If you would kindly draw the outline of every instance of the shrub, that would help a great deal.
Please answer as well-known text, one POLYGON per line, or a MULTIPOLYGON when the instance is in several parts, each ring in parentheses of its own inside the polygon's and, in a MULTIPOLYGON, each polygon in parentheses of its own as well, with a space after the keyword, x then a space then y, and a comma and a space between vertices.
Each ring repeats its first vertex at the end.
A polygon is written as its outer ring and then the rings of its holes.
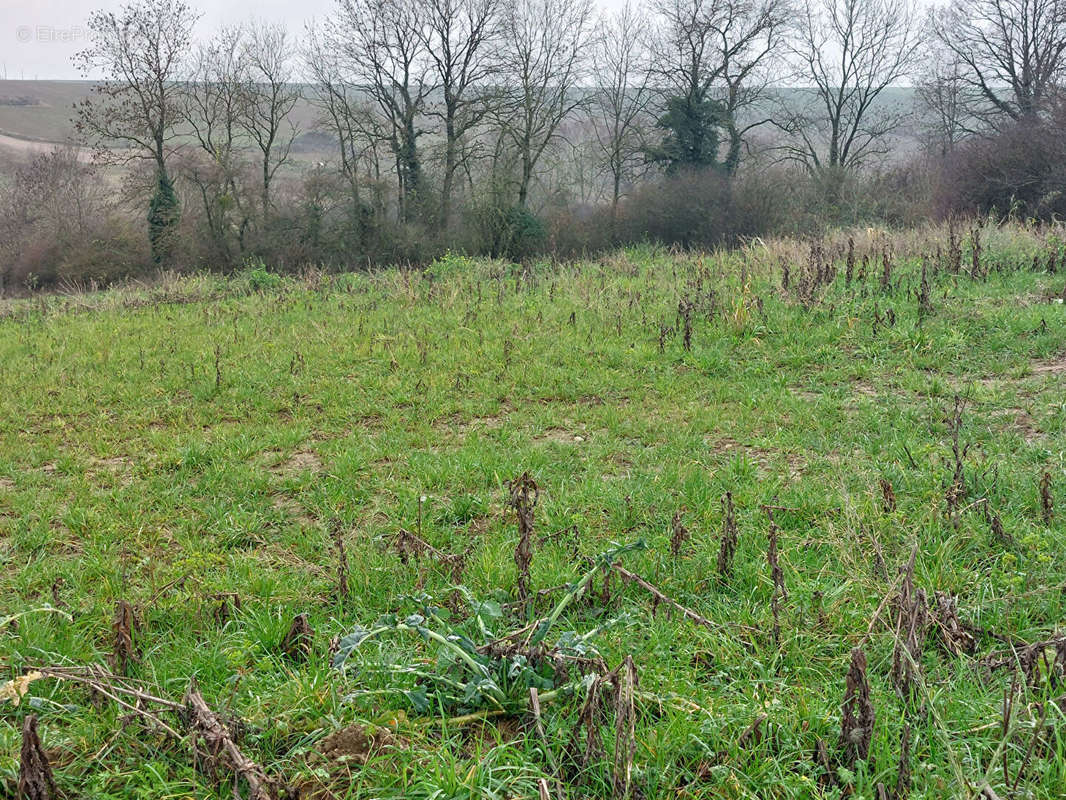
POLYGON ((17 168, 0 209, 0 290, 12 291, 52 287, 59 284, 105 285, 127 277, 143 274, 150 265, 143 229, 138 231, 135 221, 119 213, 110 198, 107 185, 94 167, 80 162, 75 151, 65 148, 57 148, 17 168))
POLYGON ((277 290, 283 282, 281 277, 268 271, 262 261, 248 261, 246 269, 241 273, 240 278, 246 281, 250 290, 254 292, 277 290))
POLYGON ((1031 218, 1050 219, 1066 215, 1066 107, 1061 105, 1047 116, 1019 121, 1006 126, 993 136, 972 138, 947 156, 939 172, 935 193, 935 209, 942 216, 960 213, 994 214, 999 216, 1020 215, 1031 218))

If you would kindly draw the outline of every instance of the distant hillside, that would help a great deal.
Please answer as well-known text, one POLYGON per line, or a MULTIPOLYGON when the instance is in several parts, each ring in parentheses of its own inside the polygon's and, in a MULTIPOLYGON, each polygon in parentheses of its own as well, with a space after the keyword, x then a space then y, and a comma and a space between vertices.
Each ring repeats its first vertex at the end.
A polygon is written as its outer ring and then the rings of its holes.
MULTIPOLYGON (((53 81, 8 80, 0 82, 0 134, 39 142, 60 143, 68 141, 73 132, 72 118, 74 106, 89 95, 93 85, 92 81, 53 81)), ((316 125, 317 111, 307 103, 300 103, 293 113, 294 121, 302 131, 308 131, 316 125)))
POLYGON ((0 82, 0 133, 19 138, 48 142, 65 142, 72 133, 71 119, 73 106, 87 96, 93 83, 86 81, 52 81, 9 80, 0 82))
MULTIPOLYGON (((20 158, 41 149, 41 144, 62 143, 70 140, 74 130, 71 119, 75 105, 89 95, 93 83, 89 81, 56 81, 0 80, 0 149, 6 157, 0 161, 20 158)), ((300 102, 293 112, 294 121, 302 132, 293 151, 298 160, 319 158, 331 150, 329 135, 315 131, 319 112, 308 103, 300 102)), ((882 104, 909 107, 914 99, 913 90, 908 88, 892 88, 883 95, 882 104)), ((809 91, 801 89, 780 89, 778 97, 785 99, 786 104, 799 109, 813 102, 809 91)), ((906 151, 905 134, 898 143, 906 151)))

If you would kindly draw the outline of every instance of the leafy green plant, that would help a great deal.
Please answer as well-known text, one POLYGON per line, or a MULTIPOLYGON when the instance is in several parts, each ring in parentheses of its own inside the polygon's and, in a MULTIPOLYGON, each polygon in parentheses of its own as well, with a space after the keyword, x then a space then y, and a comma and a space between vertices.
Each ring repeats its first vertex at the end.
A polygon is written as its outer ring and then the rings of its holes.
POLYGON ((282 284, 284 279, 276 274, 269 272, 262 261, 249 261, 241 276, 247 283, 250 291, 256 292, 277 290, 282 284))
POLYGON ((415 688, 394 688, 405 696, 419 714, 437 709, 450 713, 489 711, 517 711, 525 707, 530 687, 542 692, 544 700, 568 686, 576 686, 579 681, 571 681, 567 663, 587 664, 599 662, 600 656, 592 641, 607 628, 621 621, 615 617, 585 632, 563 631, 549 647, 547 640, 567 608, 585 594, 594 577, 625 553, 644 548, 643 540, 615 547, 592 559, 590 568, 569 586, 547 616, 505 634, 498 629, 506 616, 503 606, 495 600, 476 600, 464 586, 455 587, 471 610, 469 618, 453 624, 449 610, 435 605, 427 594, 413 599, 419 610, 402 618, 395 614, 382 615, 371 627, 358 626, 340 640, 332 666, 347 670, 355 652, 370 640, 391 633, 414 633, 435 649, 435 660, 401 665, 380 662, 361 665, 365 669, 388 670, 392 676, 414 677, 415 688))

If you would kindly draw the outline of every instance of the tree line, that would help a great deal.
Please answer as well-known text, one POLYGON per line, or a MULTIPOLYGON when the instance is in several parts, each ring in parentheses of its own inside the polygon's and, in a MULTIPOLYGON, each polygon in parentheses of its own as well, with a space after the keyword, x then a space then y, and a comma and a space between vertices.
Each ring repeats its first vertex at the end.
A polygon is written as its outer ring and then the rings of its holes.
MULTIPOLYGON (((587 249, 647 236, 695 244, 768 230, 779 224, 828 224, 846 212, 854 216, 905 216, 908 209, 885 212, 886 195, 913 194, 910 214, 994 209, 1051 215, 1061 211, 1047 163, 1062 155, 1060 93, 1066 56, 1066 0, 953 0, 924 13, 910 0, 646 0, 603 15, 587 0, 337 0, 329 16, 296 33, 258 20, 197 38, 198 11, 183 0, 134 0, 116 13, 99 11, 90 16, 91 45, 76 58, 84 73, 100 78, 73 118, 79 140, 97 153, 97 162, 124 165, 123 207, 146 213, 148 255, 154 265, 227 267, 257 256, 291 267, 314 262, 341 265, 425 258, 449 246, 514 258, 545 248, 587 249), (812 221, 781 210, 784 185, 820 211, 812 221), (936 185, 914 177, 937 173, 936 185)), ((45 169, 73 172, 78 194, 93 195, 88 165, 57 152, 45 169)), ((20 209, 48 187, 25 174, 12 192, 20 209)))

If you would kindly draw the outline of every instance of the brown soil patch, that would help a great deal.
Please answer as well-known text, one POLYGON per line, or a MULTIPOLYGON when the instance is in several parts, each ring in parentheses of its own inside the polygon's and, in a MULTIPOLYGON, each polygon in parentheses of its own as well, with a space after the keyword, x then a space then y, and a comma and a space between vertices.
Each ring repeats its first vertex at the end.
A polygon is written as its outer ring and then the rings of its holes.
POLYGON ((878 391, 876 387, 868 381, 859 380, 852 382, 851 386, 854 393, 863 395, 869 397, 878 397, 878 391))
POLYGON ((318 753, 330 761, 353 762, 361 765, 366 763, 372 755, 387 749, 401 749, 406 747, 406 743, 384 728, 371 729, 358 724, 354 724, 345 728, 335 731, 319 742, 318 753))
POLYGON ((131 460, 124 456, 118 456, 100 459, 94 459, 91 463, 93 467, 106 469, 116 471, 127 468, 131 464, 131 460))
POLYGON ((795 397, 810 402, 815 402, 821 398, 821 394, 820 393, 795 387, 789 387, 789 392, 795 397))
POLYGON ((1027 442, 1033 442, 1044 435, 1037 422, 1025 409, 1014 407, 1009 407, 996 412, 995 416, 997 420, 1009 427, 1015 428, 1027 442))
POLYGON ((1024 411, 1019 411, 1015 416, 1014 424, 1021 432, 1026 441, 1032 441, 1042 436, 1043 434, 1033 417, 1024 411))
POLYGON ((470 519, 467 523, 467 532, 473 537, 482 537, 489 529, 492 523, 492 517, 485 515, 480 515, 470 519))
POLYGON ((509 417, 513 410, 512 406, 506 402, 501 404, 501 409, 498 413, 467 418, 457 412, 437 419, 432 424, 433 429, 441 431, 456 431, 462 435, 474 430, 497 430, 507 425, 509 417))
POLYGON ((271 504, 273 508, 281 512, 296 522, 303 528, 313 527, 317 524, 315 518, 308 514, 302 505, 292 498, 284 495, 273 495, 271 498, 271 504))
POLYGON ((772 450, 755 445, 744 444, 730 437, 725 437, 716 440, 706 439, 708 445, 715 454, 724 455, 730 455, 743 454, 756 464, 763 473, 772 473, 777 469, 777 465, 782 458, 787 465, 790 478, 795 478, 801 475, 807 466, 807 460, 799 454, 772 450))
POLYGON ((13 490, 15 486, 14 482, 8 478, 0 477, 0 489, 5 490, 13 490))
POLYGON ((93 459, 90 463, 90 470, 93 475, 105 474, 112 477, 119 477, 122 486, 129 486, 132 482, 131 469, 134 461, 124 455, 100 459, 93 459))
POLYGON ((574 445, 586 441, 588 437, 588 433, 583 429, 575 433, 560 427, 553 426, 545 430, 543 433, 533 437, 533 441, 538 442, 551 442, 559 444, 574 445))
POLYGON ((1032 368, 1033 375, 1057 375, 1066 373, 1066 354, 1063 354, 1051 360, 1034 364, 1032 368))
POLYGON ((292 475, 306 471, 317 472, 322 469, 322 462, 317 454, 309 450, 302 450, 294 453, 271 468, 272 473, 280 475, 292 475))
POLYGON ((467 726, 463 729, 464 741, 464 751, 471 757, 482 754, 501 744, 511 743, 523 735, 521 722, 518 718, 504 717, 499 717, 491 723, 487 722, 476 723, 467 726))
POLYGON ((371 730, 356 723, 346 728, 334 732, 320 741, 317 752, 312 757, 312 761, 326 761, 326 770, 317 769, 315 775, 299 781, 292 796, 297 800, 336 800, 347 795, 350 789, 352 765, 362 766, 375 754, 392 749, 402 749, 408 746, 406 742, 388 731, 382 728, 371 730))
POLYGON ((482 416, 465 419, 456 413, 434 421, 432 428, 437 430, 456 431, 462 435, 474 430, 495 430, 503 428, 507 421, 507 416, 502 414, 482 416))

